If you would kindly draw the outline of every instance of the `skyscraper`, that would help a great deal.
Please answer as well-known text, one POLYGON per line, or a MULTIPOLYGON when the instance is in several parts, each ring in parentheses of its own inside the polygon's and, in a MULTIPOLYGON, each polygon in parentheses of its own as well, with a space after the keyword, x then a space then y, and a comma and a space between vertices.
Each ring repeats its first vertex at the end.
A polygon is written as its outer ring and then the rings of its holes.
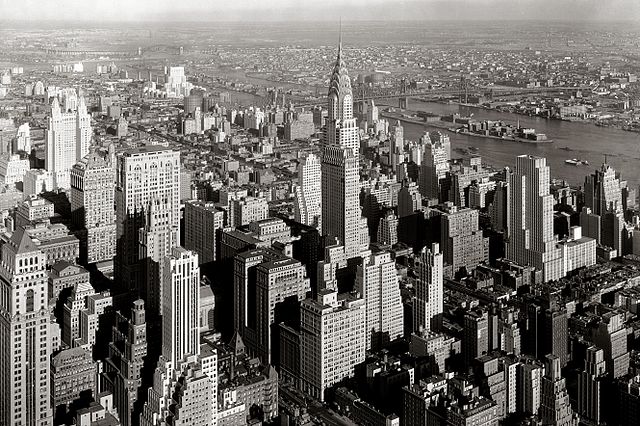
POLYGON ((353 113, 353 100, 350 80, 342 56, 342 45, 340 41, 335 67, 330 80, 328 98, 328 115, 325 128, 323 157, 321 170, 322 174, 322 228, 323 234, 338 238, 345 248, 345 254, 349 259, 358 256, 360 250, 359 223, 361 215, 359 203, 359 132, 353 113))
POLYGON ((475 209, 463 208, 458 208, 448 201, 441 216, 441 240, 447 276, 453 277, 463 268, 469 273, 482 262, 488 261, 488 238, 484 238, 479 226, 479 211, 475 209))
POLYGON ((366 349, 380 349, 390 342, 402 336, 404 327, 402 301, 395 264, 395 260, 391 258, 391 252, 380 252, 363 259, 362 264, 357 266, 356 281, 356 289, 366 301, 366 313, 365 318, 366 349))
POLYGON ((506 247, 506 258, 522 265, 531 265, 542 271, 544 281, 555 280, 563 276, 562 254, 560 249, 556 247, 556 242, 553 229, 553 209, 554 201, 549 189, 550 171, 545 158, 522 155, 517 157, 515 170, 509 176, 509 240, 506 247))
POLYGON ((217 377, 215 361, 216 354, 205 354, 204 358, 200 356, 199 323, 200 297, 200 276, 197 253, 175 246, 170 255, 165 257, 163 271, 162 330, 162 349, 154 375, 153 386, 148 389, 148 398, 140 417, 140 424, 147 426, 162 424, 187 425, 206 426, 215 424, 217 377), (208 360, 214 360, 213 365, 208 360))
POLYGON ((212 262, 216 260, 218 238, 216 234, 224 227, 224 219, 225 213, 223 209, 218 207, 213 203, 205 203, 201 201, 193 200, 185 203, 184 217, 185 235, 185 248, 196 251, 199 256, 200 264, 212 262))
POLYGON ((439 249, 439 245, 435 242, 430 249, 425 247, 416 260, 415 268, 418 274, 418 278, 416 281, 416 292, 413 309, 414 317, 414 331, 425 330, 438 331, 442 323, 443 305, 443 256, 439 249))
POLYGON ((446 175, 449 168, 448 161, 450 158, 450 145, 448 137, 441 136, 441 134, 432 136, 426 132, 420 139, 421 147, 423 151, 420 167, 419 186, 421 195, 429 199, 439 201, 441 193, 440 182, 446 175))
POLYGON ((199 316, 200 300, 198 255, 194 252, 185 249, 181 247, 174 247, 170 255, 165 257, 164 262, 163 290, 164 296, 162 303, 162 356, 175 367, 190 356, 199 355, 200 344, 199 337, 199 316))
POLYGON ((118 412, 120 420, 123 426, 130 426, 132 422, 133 412, 138 413, 137 408, 139 389, 142 383, 142 373, 148 351, 146 314, 144 302, 139 299, 132 302, 127 315, 123 315, 120 311, 115 313, 115 319, 112 329, 112 337, 109 347, 109 355, 104 364, 104 372, 102 378, 105 383, 105 387, 114 394, 114 404, 118 412))
POLYGON ((153 316, 162 312, 163 292, 164 288, 163 284, 164 261, 167 256, 171 255, 172 248, 176 246, 179 240, 178 230, 171 219, 171 205, 163 200, 152 200, 146 213, 146 226, 139 230, 139 256, 142 262, 144 285, 141 292, 147 302, 148 310, 153 316))
POLYGON ((489 352, 489 316, 487 310, 479 308, 475 308, 465 313, 464 317, 464 321, 462 345, 462 353, 465 361, 465 365, 471 365, 475 358, 485 355, 489 352))
MULTIPOLYGON (((123 152, 117 158, 115 199, 116 203, 117 234, 115 263, 116 281, 121 293, 132 291, 140 294, 146 281, 142 274, 142 265, 140 261, 139 230, 147 224, 151 205, 153 201, 167 206, 167 210, 157 208, 156 213, 169 216, 159 220, 168 220, 172 229, 176 230, 175 235, 179 235, 180 215, 179 211, 180 181, 180 167, 179 152, 156 146, 145 146, 123 152)), ((176 240, 172 246, 178 245, 176 240)))
POLYGON ((68 110, 63 111, 57 98, 54 98, 51 108, 51 112, 45 132, 45 168, 52 173, 55 187, 66 189, 70 187, 70 171, 74 164, 84 158, 90 147, 92 133, 90 117, 85 104, 84 97, 80 97, 76 111, 68 110))
POLYGON ((552 355, 546 355, 545 373, 542 379, 540 414, 543 424, 547 425, 562 426, 575 426, 579 423, 571 407, 568 392, 566 388, 566 380, 561 376, 560 365, 560 359, 552 355))
POLYGON ((330 79, 328 97, 328 113, 324 136, 324 141, 325 145, 337 145, 346 148, 351 148, 357 156, 359 149, 359 130, 356 123, 356 119, 353 116, 353 97, 349 75, 342 56, 342 42, 340 39, 336 62, 330 79))
POLYGON ((322 187, 321 174, 321 165, 320 161, 316 155, 310 153, 300 161, 298 168, 298 185, 295 191, 295 218, 298 222, 315 227, 321 230, 321 217, 322 213, 321 206, 321 191, 322 187))
POLYGON ((582 419, 590 421, 594 424, 600 424, 602 417, 602 404, 603 398, 603 381, 606 375, 606 365, 604 357, 604 351, 596 346, 592 346, 587 349, 585 356, 584 370, 579 373, 578 378, 578 383, 577 410, 582 419))
POLYGON ((346 377, 351 377, 354 372, 354 367, 365 360, 366 345, 365 332, 365 316, 366 308, 364 299, 354 298, 348 294, 339 295, 333 290, 325 289, 319 291, 316 299, 307 299, 301 303, 301 338, 300 343, 301 351, 300 366, 302 391, 324 402, 325 390, 346 377))
POLYGON ((70 200, 73 220, 76 226, 84 230, 80 236, 82 248, 81 257, 89 263, 111 260, 115 254, 116 234, 115 211, 114 207, 115 187, 115 171, 108 155, 93 151, 72 167, 71 174, 71 183, 70 200))
POLYGON ((48 289, 45 254, 40 250, 23 229, 19 228, 13 234, 10 240, 1 247, 0 277, 0 310, 2 317, 0 324, 0 402, 0 423, 7 425, 18 425, 48 426, 52 424, 52 414, 50 398, 50 360, 51 350, 49 330, 48 289))
POLYGON ((618 257, 624 254, 623 250, 624 210, 626 203, 626 195, 627 182, 620 180, 620 174, 607 164, 603 163, 601 168, 585 178, 584 190, 585 206, 591 210, 593 214, 599 216, 600 222, 600 237, 597 243, 616 249, 618 257))
POLYGON ((322 228, 323 234, 338 238, 340 242, 344 247, 347 258, 357 257, 359 253, 359 233, 361 210, 359 203, 359 160, 352 149, 338 146, 325 146, 322 165, 322 228))
POLYGON ((395 174, 397 165, 401 162, 401 157, 404 150, 404 130, 399 120, 391 127, 391 131, 389 151, 389 164, 392 170, 395 174))
POLYGON ((607 164, 603 163, 600 169, 595 171, 593 174, 586 176, 584 187, 585 206, 591 209, 594 214, 601 215, 608 211, 618 213, 623 212, 622 188, 626 186, 626 182, 620 180, 620 175, 611 167, 607 164))
POLYGON ((299 261, 285 257, 258 264, 255 271, 255 282, 250 283, 256 286, 248 294, 247 308, 250 316, 255 315, 255 327, 246 326, 244 335, 247 347, 252 354, 259 357, 264 364, 279 365, 279 341, 278 334, 272 331, 278 330, 277 324, 288 318, 295 317, 298 309, 298 302, 304 300, 311 292, 310 281, 306 276, 306 269, 299 261))

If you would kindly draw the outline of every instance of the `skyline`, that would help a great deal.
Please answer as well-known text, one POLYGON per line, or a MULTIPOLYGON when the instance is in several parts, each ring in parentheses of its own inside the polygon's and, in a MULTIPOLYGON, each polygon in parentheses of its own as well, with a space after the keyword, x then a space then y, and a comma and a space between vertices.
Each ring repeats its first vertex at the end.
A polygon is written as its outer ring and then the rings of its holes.
POLYGON ((266 7, 258 0, 238 0, 232 5, 223 4, 218 0, 211 2, 203 0, 186 0, 178 4, 168 0, 129 2, 117 0, 107 3, 88 4, 79 0, 61 0, 44 4, 35 0, 27 0, 19 3, 12 0, 1 0, 0 8, 3 12, 3 21, 54 22, 177 22, 283 22, 291 21, 320 22, 342 20, 346 22, 355 21, 475 21, 482 22, 506 20, 524 20, 562 22, 631 22, 640 20, 640 3, 629 0, 613 0, 606 2, 595 0, 537 0, 448 0, 373 0, 368 2, 363 0, 328 0, 321 6, 306 4, 298 0, 277 0, 266 7))

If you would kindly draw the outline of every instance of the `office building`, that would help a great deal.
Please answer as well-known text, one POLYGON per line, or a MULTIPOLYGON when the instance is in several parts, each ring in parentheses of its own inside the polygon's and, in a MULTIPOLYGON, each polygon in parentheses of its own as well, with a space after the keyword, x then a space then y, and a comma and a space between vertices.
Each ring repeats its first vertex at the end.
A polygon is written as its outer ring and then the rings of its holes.
POLYGON ((484 397, 475 397, 467 403, 460 403, 456 402, 447 407, 447 425, 484 426, 497 426, 499 423, 498 410, 496 402, 484 397))
POLYGON ((486 355, 489 351, 490 342, 489 329, 489 316, 487 311, 479 308, 475 308, 465 313, 464 320, 462 346, 462 351, 466 366, 471 364, 477 358, 486 355))
POLYGON ((243 198, 232 201, 232 205, 231 212, 228 214, 233 216, 233 220, 229 225, 233 227, 239 227, 237 226, 247 225, 252 222, 266 219, 269 215, 269 208, 266 199, 262 197, 243 197, 243 198))
POLYGON ((489 237, 485 238, 479 227, 479 210, 464 208, 458 208, 448 201, 442 209, 440 232, 443 256, 443 261, 445 265, 445 274, 452 278, 462 270, 470 273, 480 264, 489 260, 489 237))
MULTIPOLYGON (((134 292, 136 294, 142 294, 143 286, 146 281, 142 273, 142 263, 140 257, 139 230, 147 225, 151 205, 155 200, 166 204, 167 209, 157 209, 156 213, 169 216, 158 219, 169 223, 174 235, 179 235, 180 223, 179 201, 180 181, 180 159, 179 152, 156 146, 146 146, 125 151, 117 156, 116 179, 116 253, 115 262, 116 282, 120 293, 134 292)), ((171 246, 178 245, 176 240, 171 246)))
POLYGON ((164 259, 171 254, 172 248, 178 244, 179 238, 178 230, 172 220, 172 207, 168 202, 157 200, 152 200, 146 213, 146 224, 139 232, 139 252, 143 271, 144 283, 141 293, 146 302, 147 312, 150 317, 162 314, 163 293, 164 259))
POLYGON ((25 174, 30 170, 30 162, 27 156, 23 154, 14 154, 4 153, 0 155, 0 179, 5 185, 12 186, 16 186, 16 184, 23 183, 25 174))
POLYGON ((138 411, 138 403, 139 389, 142 383, 142 372, 144 361, 147 356, 147 328, 144 301, 136 300, 132 304, 128 313, 123 315, 120 311, 116 311, 113 327, 108 357, 104 363, 104 371, 101 376, 102 389, 108 389, 113 395, 113 402, 122 426, 131 426, 133 413, 138 411))
POLYGON ((415 267, 418 277, 416 281, 416 295, 413 301, 413 306, 414 320, 413 327, 414 333, 423 330, 438 331, 442 325, 443 303, 443 257, 438 244, 434 243, 430 248, 425 247, 415 261, 415 267))
POLYGON ((83 230, 80 234, 82 260, 88 263, 94 263, 112 260, 115 254, 116 240, 115 187, 115 171, 109 155, 94 150, 73 166, 71 170, 71 184, 70 199, 72 214, 72 220, 77 227, 83 230))
POLYGON ((365 300, 366 308, 365 321, 366 349, 378 350, 403 335, 404 327, 403 308, 395 263, 389 252, 378 252, 363 258, 362 264, 357 266, 356 279, 356 289, 365 300))
POLYGON ((295 220, 306 225, 313 226, 321 231, 321 218, 322 214, 321 203, 322 198, 321 191, 322 188, 321 183, 321 163, 317 156, 310 153, 299 162, 298 169, 298 185, 295 189, 295 220))
POLYGON ((618 378, 627 374, 629 369, 629 360, 630 356, 627 341, 627 327, 625 324, 625 314, 620 311, 613 311, 602 314, 601 318, 592 330, 593 342, 604 351, 604 358, 607 372, 611 377, 618 378))
POLYGON ((545 365, 545 373, 542 379, 540 414, 541 419, 544 425, 565 426, 577 426, 578 420, 571 406, 568 392, 566 386, 566 380, 561 376, 560 359, 552 355, 547 355, 545 365))
POLYGON ((184 67, 180 66, 169 67, 168 74, 166 77, 165 90, 167 97, 171 98, 188 96, 191 92, 192 84, 188 82, 185 73, 184 67))
POLYGON ((17 205, 16 212, 16 227, 28 225, 32 225, 40 221, 44 222, 54 216, 54 205, 53 203, 38 196, 33 195, 17 205))
POLYGON ((404 129, 401 124, 399 120, 391 127, 391 134, 389 140, 389 163, 391 170, 395 173, 398 164, 404 162, 404 129))
POLYGON ((517 157, 515 170, 510 174, 508 183, 510 204, 509 209, 509 240, 506 246, 506 258, 522 265, 531 265, 542 271, 544 281, 556 280, 563 276, 562 252, 556 245, 553 227, 553 210, 554 200, 549 191, 549 175, 550 171, 545 158, 522 155, 517 157))
POLYGON ((48 274, 48 294, 50 300, 57 300, 61 292, 66 289, 72 289, 79 285, 89 284, 89 272, 81 266, 66 261, 62 260, 54 263, 51 267, 48 274))
POLYGON ((448 137, 439 133, 430 134, 426 132, 421 138, 419 147, 422 152, 420 168, 419 183, 420 194, 427 199, 437 202, 442 199, 441 188, 441 180, 444 179, 449 169, 450 149, 450 143, 448 137))
POLYGON ((299 309, 298 303, 311 294, 310 279, 306 275, 306 268, 298 261, 290 258, 282 257, 261 263, 255 267, 255 283, 249 280, 249 285, 255 285, 254 289, 250 289, 245 302, 248 315, 248 324, 244 328, 243 338, 250 354, 258 357, 264 364, 279 365, 279 340, 277 324, 288 318, 297 317, 296 313, 299 309), (255 315, 255 320, 251 317, 255 315))
POLYGON ((377 235, 377 242, 380 244, 388 245, 392 246, 398 242, 398 218, 390 210, 385 216, 380 218, 377 235))
POLYGON ((360 250, 360 223, 361 211, 359 203, 359 131, 353 113, 353 98, 349 76, 342 57, 342 45, 340 41, 336 63, 330 79, 328 98, 328 115, 325 128, 323 153, 321 169, 322 189, 322 234, 337 238, 344 247, 347 258, 358 257, 360 250))
POLYGON ((70 188, 70 174, 72 166, 87 155, 91 142, 92 130, 90 117, 83 97, 80 97, 76 112, 67 109, 63 111, 57 98, 54 98, 51 108, 51 114, 47 122, 47 127, 45 131, 45 169, 52 173, 54 187, 66 189, 70 188))
POLYGON ((337 238, 344 247, 348 258, 356 257, 360 254, 359 232, 361 213, 359 202, 359 169, 358 158, 353 154, 353 150, 336 146, 327 146, 324 150, 322 165, 322 234, 337 238))
POLYGON ((23 123, 17 129, 15 145, 13 148, 13 152, 17 152, 22 151, 26 153, 31 153, 32 146, 31 143, 30 128, 29 123, 23 123))
POLYGON ((197 254, 181 247, 176 247, 171 250, 171 255, 164 258, 163 290, 164 296, 162 310, 162 356, 175 367, 190 356, 199 354, 199 336, 200 278, 197 254))
POLYGON ((3 377, 0 381, 0 422, 9 425, 21 424, 25 425, 48 426, 52 425, 52 410, 50 396, 50 357, 51 353, 49 329, 48 290, 45 255, 34 243, 23 229, 19 228, 1 248, 0 279, 1 307, 4 319, 0 323, 0 339, 4 342, 0 347, 0 369, 3 377))
POLYGON ((97 365, 93 360, 90 351, 82 348, 64 349, 51 358, 51 381, 52 391, 51 398, 53 407, 56 413, 56 417, 67 412, 71 404, 81 399, 96 398, 96 394, 97 365))
POLYGON ((345 294, 339 296, 336 291, 327 289, 319 291, 316 299, 307 299, 301 303, 301 359, 300 364, 301 378, 301 391, 321 401, 325 400, 325 390, 343 379, 353 376, 355 366, 365 360, 366 342, 365 322, 366 314, 366 302, 362 299, 353 298, 349 295, 345 294))
POLYGON ((595 171, 594 173, 585 177, 584 190, 584 198, 585 206, 590 209, 595 214, 601 216, 607 211, 611 212, 620 213, 623 211, 623 188, 626 188, 626 182, 620 180, 620 174, 607 164, 603 163, 600 169, 595 171))
POLYGON ((491 171, 483 167, 481 157, 473 157, 463 160, 462 164, 457 164, 451 167, 450 176, 451 183, 449 189, 448 200, 458 207, 472 207, 470 203, 470 188, 473 182, 481 182, 488 179, 492 174, 491 171))
MULTIPOLYGON (((163 271, 162 340, 162 348, 153 380, 153 386, 148 389, 148 397, 140 417, 140 425, 156 425, 159 419, 166 419, 170 424, 207 426, 216 424, 217 376, 215 361, 211 364, 209 355, 204 353, 204 360, 201 360, 200 327, 200 295, 198 254, 180 247, 174 247, 170 256, 165 257, 163 271)), ((216 354, 210 354, 214 359, 216 354)))
POLYGON ((37 195, 42 193, 51 191, 54 189, 52 173, 46 170, 40 169, 30 169, 25 173, 23 181, 23 193, 25 198, 26 198, 32 195, 37 195))
POLYGON ((542 378, 544 371, 544 366, 535 359, 531 358, 522 358, 518 364, 517 369, 517 410, 524 413, 537 414, 541 404, 542 386, 542 378))
POLYGON ((217 233, 224 227, 224 220, 225 214, 224 210, 213 203, 208 203, 196 200, 185 202, 184 214, 185 240, 184 248, 197 252, 200 264, 212 262, 216 260, 216 253, 218 241, 217 233))
POLYGON ((602 393, 604 389, 604 381, 606 374, 606 365, 604 357, 604 351, 594 346, 587 348, 584 366, 584 370, 578 373, 578 384, 577 407, 578 413, 582 419, 598 424, 602 421, 603 409, 602 403, 605 398, 602 393))
POLYGON ((398 193, 398 218, 402 218, 411 215, 416 211, 420 209, 422 205, 422 199, 417 185, 412 182, 410 183, 405 180, 402 184, 402 186, 398 193))

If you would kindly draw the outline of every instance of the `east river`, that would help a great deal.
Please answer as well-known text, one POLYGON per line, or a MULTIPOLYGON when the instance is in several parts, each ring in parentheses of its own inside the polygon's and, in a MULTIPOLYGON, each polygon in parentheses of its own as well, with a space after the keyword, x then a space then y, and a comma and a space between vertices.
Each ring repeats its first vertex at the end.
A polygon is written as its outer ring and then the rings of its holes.
MULTIPOLYGON (((514 124, 519 120, 522 127, 533 127, 539 133, 544 133, 554 143, 533 144, 476 137, 452 133, 446 130, 440 130, 450 135, 453 157, 469 157, 453 150, 457 148, 477 147, 479 151, 473 155, 480 155, 484 162, 498 168, 515 165, 515 156, 525 154, 546 157, 553 177, 567 180, 571 184, 580 185, 584 184, 584 177, 602 164, 606 153, 608 163, 621 173, 621 177, 634 187, 640 183, 640 133, 629 132, 613 128, 598 127, 592 124, 554 120, 459 105, 428 102, 422 102, 412 99, 409 105, 410 110, 426 111, 441 115, 445 115, 458 112, 465 117, 472 114, 475 119, 501 120, 514 124), (588 161, 589 165, 576 166, 565 164, 565 160, 574 158, 588 161)), ((403 122, 405 139, 418 140, 425 130, 437 130, 418 124, 403 122)))

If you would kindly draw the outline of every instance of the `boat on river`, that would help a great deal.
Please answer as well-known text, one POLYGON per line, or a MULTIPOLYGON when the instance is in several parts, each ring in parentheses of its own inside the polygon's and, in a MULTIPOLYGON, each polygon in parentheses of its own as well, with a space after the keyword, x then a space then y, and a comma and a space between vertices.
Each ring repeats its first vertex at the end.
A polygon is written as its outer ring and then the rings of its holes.
POLYGON ((569 165, 579 166, 580 165, 589 165, 589 162, 585 160, 582 160, 574 158, 575 159, 569 159, 565 160, 565 163, 569 165))

